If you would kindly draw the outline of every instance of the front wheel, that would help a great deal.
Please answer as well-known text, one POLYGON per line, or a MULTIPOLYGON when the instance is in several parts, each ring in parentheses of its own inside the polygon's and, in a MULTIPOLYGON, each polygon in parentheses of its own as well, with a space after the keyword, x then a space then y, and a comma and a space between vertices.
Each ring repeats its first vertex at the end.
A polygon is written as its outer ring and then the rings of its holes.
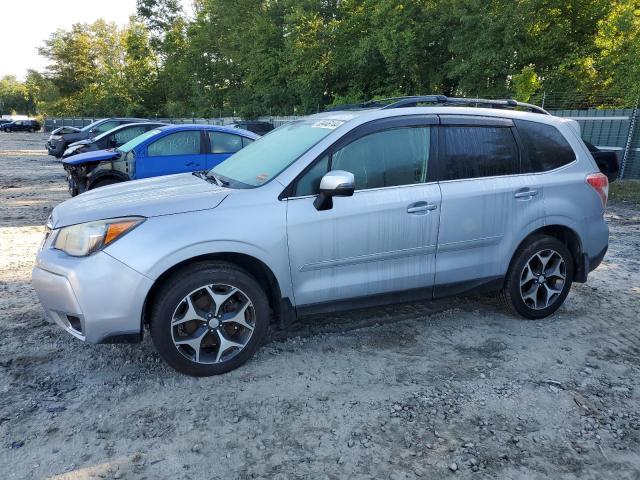
POLYGON ((540 235, 531 239, 517 251, 513 258, 507 275, 503 292, 504 299, 512 311, 528 319, 538 319, 546 317, 554 313, 562 304, 568 295, 572 282, 574 265, 571 253, 564 243, 553 237, 540 235))
POLYGON ((263 342, 268 328, 270 312, 266 295, 256 280, 247 272, 231 264, 223 262, 206 262, 192 265, 184 269, 164 283, 156 296, 156 301, 152 308, 150 324, 151 337, 160 355, 168 364, 179 372, 194 376, 209 376, 224 373, 239 367, 250 358, 263 342))
POLYGON ((108 177, 110 178, 105 178, 98 180, 90 186, 89 190, 91 190, 105 186, 114 184, 119 183, 122 181, 120 179, 114 178, 108 177))

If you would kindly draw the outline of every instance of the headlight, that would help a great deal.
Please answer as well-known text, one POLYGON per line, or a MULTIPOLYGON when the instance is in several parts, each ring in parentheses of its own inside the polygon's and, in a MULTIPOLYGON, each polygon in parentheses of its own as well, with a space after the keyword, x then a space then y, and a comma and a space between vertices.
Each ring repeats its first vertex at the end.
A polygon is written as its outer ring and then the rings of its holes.
POLYGON ((105 247, 136 227, 146 219, 142 217, 125 217, 85 223, 62 228, 58 232, 54 243, 53 248, 63 251, 69 255, 80 257, 89 255, 105 247))

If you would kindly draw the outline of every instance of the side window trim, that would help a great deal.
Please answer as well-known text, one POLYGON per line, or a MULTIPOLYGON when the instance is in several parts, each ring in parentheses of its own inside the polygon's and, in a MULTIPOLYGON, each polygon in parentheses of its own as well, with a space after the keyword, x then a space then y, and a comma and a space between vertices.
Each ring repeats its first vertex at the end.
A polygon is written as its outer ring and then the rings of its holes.
MULTIPOLYGON (((333 153, 361 138, 380 131, 389 130, 397 128, 418 127, 433 127, 438 125, 440 121, 437 115, 424 114, 426 115, 414 115, 391 117, 375 120, 366 123, 358 126, 349 131, 321 153, 283 190, 279 196, 279 200, 308 197, 310 195, 298 196, 295 195, 295 191, 298 181, 321 160, 329 154, 329 164, 328 168, 331 172, 333 153)), ((427 175, 427 183, 434 180, 430 180, 431 175, 428 166, 427 175)), ((430 156, 433 152, 434 146, 430 141, 430 156)), ((430 140, 433 140, 433 131, 436 130, 432 128, 430 140)), ((399 186, 381 188, 398 188, 399 186)), ((429 162, 431 164, 431 156, 429 162)))
POLYGON ((211 144, 209 134, 208 135, 209 130, 203 130, 200 130, 200 154, 210 154, 211 150, 211 144))

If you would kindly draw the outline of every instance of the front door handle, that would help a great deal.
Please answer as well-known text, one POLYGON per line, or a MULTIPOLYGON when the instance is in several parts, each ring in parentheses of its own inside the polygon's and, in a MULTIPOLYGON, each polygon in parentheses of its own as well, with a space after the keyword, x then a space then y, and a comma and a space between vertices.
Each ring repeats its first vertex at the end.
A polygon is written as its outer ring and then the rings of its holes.
POLYGON ((431 203, 429 203, 423 201, 410 204, 407 209, 407 213, 414 214, 423 214, 436 209, 438 205, 431 203))
POLYGON ((530 198, 537 195, 538 191, 534 189, 528 189, 526 190, 517 192, 514 195, 515 198, 530 198))

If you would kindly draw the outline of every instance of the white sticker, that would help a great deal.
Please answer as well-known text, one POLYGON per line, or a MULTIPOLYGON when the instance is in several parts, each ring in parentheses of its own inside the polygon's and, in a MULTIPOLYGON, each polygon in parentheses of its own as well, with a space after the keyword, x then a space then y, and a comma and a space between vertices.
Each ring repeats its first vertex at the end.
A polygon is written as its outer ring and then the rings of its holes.
POLYGON ((337 120, 320 120, 322 121, 315 122, 312 126, 312 128, 317 128, 334 129, 338 127, 344 123, 343 121, 337 120))

